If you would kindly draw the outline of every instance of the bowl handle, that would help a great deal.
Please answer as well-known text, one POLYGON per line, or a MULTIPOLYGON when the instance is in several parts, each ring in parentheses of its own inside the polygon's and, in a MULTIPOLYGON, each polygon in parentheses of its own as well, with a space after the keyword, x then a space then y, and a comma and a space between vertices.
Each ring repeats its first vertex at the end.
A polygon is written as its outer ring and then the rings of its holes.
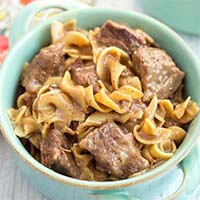
POLYGON ((114 190, 114 191, 112 190, 94 191, 91 192, 90 195, 93 199, 100 200, 140 200, 139 198, 135 197, 134 197, 128 192, 124 190, 126 189, 122 189, 118 190, 114 190))
POLYGON ((198 145, 196 145, 188 156, 181 162, 181 166, 184 174, 184 177, 182 183, 176 192, 169 196, 166 200, 170 200, 175 199, 180 196, 185 199, 191 199, 193 195, 197 192, 199 183, 200 183, 200 175, 199 171, 200 161, 199 157, 200 153, 200 146, 198 142, 198 145))
POLYGON ((31 20, 36 13, 42 10, 50 8, 59 8, 65 11, 73 9, 80 8, 88 7, 89 6, 83 3, 70 0, 62 0, 50 1, 44 0, 46 1, 36 1, 23 8, 16 17, 13 21, 11 27, 9 39, 9 44, 11 48, 17 40, 25 34, 28 30, 31 20))

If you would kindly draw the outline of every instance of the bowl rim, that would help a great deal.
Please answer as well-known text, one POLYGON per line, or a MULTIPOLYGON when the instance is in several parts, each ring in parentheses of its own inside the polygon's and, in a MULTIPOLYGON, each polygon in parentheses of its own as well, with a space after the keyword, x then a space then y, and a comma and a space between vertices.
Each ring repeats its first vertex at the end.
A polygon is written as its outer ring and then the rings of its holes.
MULTIPOLYGON (((44 166, 29 155, 29 156, 22 152, 19 146, 13 144, 11 137, 6 132, 6 122, 3 122, 5 118, 1 116, 2 104, 0 103, 0 125, 2 133, 5 139, 11 148, 23 162, 37 172, 49 178, 54 181, 68 185, 85 188, 92 189, 100 190, 105 189, 113 189, 131 186, 132 185, 148 181, 168 171, 186 157, 191 150, 197 141, 198 135, 193 136, 185 145, 182 151, 178 151, 173 157, 164 163, 158 166, 153 169, 143 173, 137 176, 122 180, 101 182, 95 181, 89 181, 81 180, 65 176, 58 173, 44 166)), ((82 8, 64 12, 59 14, 60 18, 74 13, 87 12, 92 12, 94 13, 99 12, 103 14, 105 12, 109 13, 112 12, 116 12, 120 15, 126 15, 133 18, 140 18, 145 21, 153 25, 159 26, 159 28, 165 30, 170 36, 175 38, 185 50, 188 54, 195 62, 194 68, 198 64, 200 67, 200 63, 197 57, 188 46, 180 36, 174 31, 166 25, 153 18, 141 13, 134 11, 126 11, 118 9, 108 8, 82 8)), ((2 66, 0 80, 0 91, 2 91, 3 84, 2 79, 3 76, 6 76, 8 66, 10 58, 16 54, 18 48, 31 39, 32 34, 40 30, 50 20, 48 20, 32 30, 28 33, 20 40, 13 47, 4 61, 2 66)), ((0 101, 1 103, 1 99, 2 95, 0 95, 0 101)), ((14 129, 13 132, 14 135, 14 129)))

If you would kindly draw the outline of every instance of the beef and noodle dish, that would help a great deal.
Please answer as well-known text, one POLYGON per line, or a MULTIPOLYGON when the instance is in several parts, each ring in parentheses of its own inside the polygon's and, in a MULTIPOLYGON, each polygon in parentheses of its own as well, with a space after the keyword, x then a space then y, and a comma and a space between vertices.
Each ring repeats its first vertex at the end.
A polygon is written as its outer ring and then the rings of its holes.
POLYGON ((19 85, 16 107, 9 109, 8 113, 13 125, 16 134, 20 139, 22 143, 32 156, 44 165, 61 174, 79 179, 102 181, 124 179, 144 172, 162 163, 172 157, 182 142, 187 133, 188 124, 192 121, 199 112, 199 108, 196 103, 192 101, 191 97, 184 97, 182 92, 184 88, 183 80, 185 73, 178 68, 172 58, 156 43, 152 37, 140 29, 134 28, 109 20, 101 26, 88 31, 78 28, 74 19, 65 23, 53 22, 51 26, 52 43, 48 46, 43 48, 30 62, 25 64, 19 85))

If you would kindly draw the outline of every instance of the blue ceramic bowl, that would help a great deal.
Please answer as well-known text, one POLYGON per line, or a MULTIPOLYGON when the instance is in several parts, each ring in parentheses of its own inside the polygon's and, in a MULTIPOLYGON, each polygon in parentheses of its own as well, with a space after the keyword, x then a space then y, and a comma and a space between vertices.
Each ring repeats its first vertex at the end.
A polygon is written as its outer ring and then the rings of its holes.
MULTIPOLYGON (((16 39, 22 37, 12 48, 3 64, 0 74, 0 120, 2 133, 13 151, 17 160, 18 165, 31 183, 35 185, 41 192, 53 199, 58 200, 64 200, 76 197, 81 200, 92 199, 96 197, 112 200, 124 200, 133 199, 138 196, 141 199, 146 199, 152 195, 152 190, 145 184, 151 180, 150 186, 157 180, 161 174, 168 171, 182 161, 192 149, 199 136, 200 122, 199 124, 200 115, 191 123, 186 137, 182 144, 173 157, 158 167, 140 175, 124 180, 104 182, 92 182, 74 179, 57 173, 52 170, 47 168, 38 162, 29 154, 16 136, 7 114, 7 110, 12 107, 16 98, 16 91, 23 66, 26 61, 30 61, 39 50, 50 42, 50 25, 54 19, 63 22, 70 19, 76 19, 80 27, 86 29, 93 28, 97 26, 101 26, 107 19, 109 19, 125 23, 132 27, 137 27, 142 29, 152 36, 173 58, 179 67, 186 72, 186 79, 185 81, 186 91, 200 106, 200 64, 197 58, 194 54, 184 42, 176 33, 166 26, 155 20, 147 16, 134 12, 102 8, 91 8, 77 9, 65 12, 44 22, 44 23, 22 36, 24 33, 31 16, 36 12, 44 8, 53 6, 71 9, 78 6, 72 3, 62 5, 62 1, 47 3, 44 2, 40 3, 33 3, 22 12, 14 23, 11 32, 11 45, 13 45, 16 39), (146 188, 146 192, 140 195, 133 189, 138 182, 141 188, 146 188)), ((189 159, 185 159, 182 164, 186 178, 188 172, 191 170, 195 171, 194 166, 194 162, 189 159)), ((176 197, 181 190, 185 187, 184 181, 178 191, 171 196, 176 197)), ((167 182, 172 176, 166 176, 162 180, 167 182)), ((162 184, 159 183, 156 187, 158 191, 162 184)), ((199 173, 194 176, 200 177, 199 173)))

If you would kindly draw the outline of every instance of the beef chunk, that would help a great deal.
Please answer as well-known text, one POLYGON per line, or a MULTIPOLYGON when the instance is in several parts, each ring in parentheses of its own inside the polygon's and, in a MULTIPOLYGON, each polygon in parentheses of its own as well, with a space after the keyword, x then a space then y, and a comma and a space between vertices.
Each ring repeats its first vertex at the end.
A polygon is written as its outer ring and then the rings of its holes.
POLYGON ((84 68, 85 66, 85 65, 81 58, 78 58, 74 59, 69 59, 64 63, 68 66, 66 67, 68 71, 73 72, 77 69, 80 68, 84 68))
POLYGON ((148 167, 149 165, 148 161, 141 156, 137 147, 134 143, 133 137, 131 133, 124 133, 120 127, 113 122, 109 122, 96 129, 85 137, 80 143, 80 147, 89 151, 94 157, 98 164, 102 166, 108 173, 113 175, 119 178, 126 178, 132 174, 142 170, 148 167))
POLYGON ((141 80, 144 91, 144 96, 143 100, 145 101, 149 101, 154 95, 158 95, 156 96, 161 99, 170 97, 178 88, 181 84, 182 81, 184 77, 184 72, 183 72, 178 68, 176 66, 171 57, 163 50, 157 48, 145 47, 144 48, 140 48, 135 51, 132 56, 134 67, 135 72, 137 73, 141 80))
POLYGON ((51 45, 42 49, 41 50, 33 59, 28 68, 27 75, 23 82, 23 86, 27 89, 25 90, 31 93, 35 93, 40 89, 42 85, 50 76, 63 75, 65 71, 64 60, 65 60, 64 55, 63 48, 63 44, 59 43, 58 43, 51 45))
POLYGON ((125 100, 121 102, 121 107, 126 110, 127 114, 131 114, 133 116, 123 125, 129 132, 133 132, 133 130, 135 126, 136 125, 141 123, 142 118, 144 111, 146 107, 146 106, 141 100, 125 101, 125 100))
POLYGON ((72 73, 72 78, 76 83, 85 87, 92 85, 94 89, 95 92, 97 92, 101 89, 100 88, 97 82, 98 80, 98 78, 96 72, 96 65, 94 63, 90 62, 86 64, 84 64, 82 60, 79 58, 74 61, 74 62, 70 64, 69 69, 72 73))
POLYGON ((80 178, 80 170, 77 166, 75 162, 74 158, 72 154, 69 150, 70 146, 70 144, 67 138, 61 133, 57 130, 53 128, 43 140, 41 144, 40 151, 41 149, 41 160, 42 164, 48 167, 53 169, 58 172, 63 174, 66 175, 77 178, 80 178))
POLYGON ((165 119, 165 122, 163 126, 167 128, 171 127, 172 126, 176 126, 181 127, 181 125, 178 121, 178 120, 168 117, 165 119))
POLYGON ((144 111, 144 110, 146 106, 141 100, 137 100, 127 101, 123 100, 121 103, 121 107, 127 111, 128 112, 133 112, 140 111, 138 110, 144 111))
POLYGON ((100 31, 98 40, 102 43, 107 46, 115 46, 122 49, 128 53, 130 54, 137 48, 141 46, 148 45, 149 45, 149 42, 153 42, 153 39, 141 30, 137 29, 132 29, 127 27, 127 26, 108 20, 102 27, 100 31))

